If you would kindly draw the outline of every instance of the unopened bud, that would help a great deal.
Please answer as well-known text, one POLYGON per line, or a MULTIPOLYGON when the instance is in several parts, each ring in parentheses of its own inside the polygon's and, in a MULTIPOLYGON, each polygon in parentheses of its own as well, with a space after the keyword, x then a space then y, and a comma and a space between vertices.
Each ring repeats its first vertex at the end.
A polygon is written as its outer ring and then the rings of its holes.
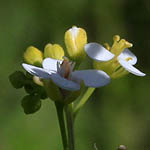
POLYGON ((68 53, 71 59, 75 61, 81 60, 85 58, 86 54, 85 55, 84 47, 87 42, 87 37, 86 32, 85 30, 81 28, 76 28, 78 27, 74 26, 72 28, 66 31, 65 36, 65 42, 67 50, 68 53))
POLYGON ((36 48, 32 46, 31 46, 29 47, 28 47, 24 54, 24 59, 26 63, 33 65, 40 66, 42 64, 43 58, 43 53, 39 50, 36 48))
POLYGON ((57 44, 55 44, 51 45, 53 44, 48 44, 45 46, 44 53, 44 57, 47 58, 48 57, 59 60, 62 60, 64 55, 64 51, 62 47, 61 46, 57 44))

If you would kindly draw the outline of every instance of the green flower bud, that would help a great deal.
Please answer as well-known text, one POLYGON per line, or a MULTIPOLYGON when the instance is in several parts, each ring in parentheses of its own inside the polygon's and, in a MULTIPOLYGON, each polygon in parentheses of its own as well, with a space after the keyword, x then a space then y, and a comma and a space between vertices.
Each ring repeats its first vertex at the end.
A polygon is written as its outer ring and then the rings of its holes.
POLYGON ((75 27, 74 25, 72 28, 66 31, 65 36, 65 42, 68 54, 72 60, 76 61, 80 61, 85 58, 86 54, 84 50, 84 47, 87 42, 87 38, 86 31, 84 29, 75 27))
POLYGON ((34 113, 39 110, 41 106, 41 102, 39 96, 37 95, 28 95, 26 96, 22 99, 22 100, 21 104, 24 110, 25 114, 30 114, 34 113))
POLYGON ((44 57, 47 58, 48 57, 59 60, 62 60, 64 55, 64 51, 62 47, 61 46, 57 44, 52 44, 54 45, 51 44, 47 44, 44 49, 44 57))
POLYGON ((14 88, 18 89, 23 87, 24 86, 24 82, 26 78, 26 76, 20 71, 16 71, 10 75, 9 78, 10 81, 14 88))
POLYGON ((43 53, 39 50, 36 48, 32 46, 28 47, 27 49, 24 53, 24 58, 25 62, 32 65, 41 66, 43 59, 43 53))

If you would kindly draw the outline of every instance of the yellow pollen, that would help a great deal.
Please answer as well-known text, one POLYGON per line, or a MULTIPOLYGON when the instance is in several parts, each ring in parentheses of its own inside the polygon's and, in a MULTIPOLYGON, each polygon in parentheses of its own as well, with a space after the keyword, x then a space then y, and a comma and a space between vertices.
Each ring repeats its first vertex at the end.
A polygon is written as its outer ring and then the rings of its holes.
POLYGON ((133 60, 131 59, 133 58, 130 57, 126 58, 126 61, 133 60))
POLYGON ((129 41, 125 41, 125 46, 126 44, 127 48, 129 48, 133 46, 133 44, 128 42, 129 41))
POLYGON ((120 36, 119 35, 115 35, 113 38, 114 42, 118 42, 120 40, 120 36))

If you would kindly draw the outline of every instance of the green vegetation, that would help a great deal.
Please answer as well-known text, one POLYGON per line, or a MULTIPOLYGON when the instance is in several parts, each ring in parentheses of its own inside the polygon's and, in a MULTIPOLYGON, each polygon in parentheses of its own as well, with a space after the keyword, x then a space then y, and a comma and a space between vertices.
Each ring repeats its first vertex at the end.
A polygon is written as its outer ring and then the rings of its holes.
POLYGON ((0 150, 61 150, 61 142, 58 122, 54 105, 50 100, 43 100, 41 110, 32 115, 25 115, 21 106, 21 101, 25 94, 24 89, 17 90, 13 88, 9 81, 8 76, 16 70, 24 71, 21 66, 23 54, 27 47, 32 45, 42 50, 47 43, 55 43, 64 44, 64 31, 75 25, 86 29, 88 36, 88 42, 97 42, 102 44, 107 41, 112 41, 112 36, 118 34, 135 45, 130 49, 138 58, 137 68, 146 73, 147 77, 137 77, 133 75, 129 75, 123 78, 113 80, 108 86, 97 89, 86 105, 81 111, 78 117, 75 125, 76 147, 77 150, 94 150, 94 143, 101 150, 115 150, 119 145, 124 144, 131 150, 148 150, 150 147, 149 143, 150 133, 150 97, 148 93, 150 88, 150 68, 149 70, 150 63, 149 59, 150 51, 149 31, 150 23, 150 2, 146 0, 128 0, 124 1, 116 0, 107 0, 103 1, 99 0, 78 0, 74 1, 66 0, 57 0, 53 1, 49 0, 25 0, 22 1, 16 0, 11 1, 2 1, 0 7, 0 50, 1 53, 0 58, 0 119, 0 150))

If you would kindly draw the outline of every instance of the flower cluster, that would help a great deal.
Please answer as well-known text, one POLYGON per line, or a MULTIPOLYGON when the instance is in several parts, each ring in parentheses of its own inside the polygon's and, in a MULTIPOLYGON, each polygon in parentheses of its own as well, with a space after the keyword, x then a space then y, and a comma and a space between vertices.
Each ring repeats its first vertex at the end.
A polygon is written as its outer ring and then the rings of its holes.
POLYGON ((125 75, 130 72, 138 76, 144 76, 145 74, 140 71, 133 66, 137 61, 136 57, 128 48, 132 47, 132 44, 123 39, 121 39, 118 35, 113 38, 114 42, 111 48, 106 42, 104 47, 97 43, 87 43, 87 35, 84 29, 73 26, 72 28, 66 31, 64 39, 66 47, 66 51, 58 44, 50 44, 50 43, 46 45, 43 52, 32 46, 27 49, 24 54, 24 59, 25 63, 22 64, 23 67, 27 72, 25 76, 22 72, 18 72, 10 76, 10 80, 14 86, 14 87, 19 88, 24 87, 29 95, 25 96, 23 100, 22 105, 26 113, 32 113, 38 110, 41 104, 37 99, 40 100, 44 96, 43 100, 48 97, 55 101, 64 99, 71 94, 73 95, 73 100, 75 100, 83 90, 87 87, 98 88, 106 85, 110 82, 111 78, 117 78, 125 75), (88 64, 89 60, 88 55, 93 61, 93 68, 88 64), (34 106, 29 109, 31 102, 38 105, 34 106), (73 94, 77 92, 77 94, 73 94))
MULTIPOLYGON (((93 87, 95 88, 103 86, 109 83, 110 82, 110 78, 104 71, 100 70, 95 70, 91 69, 85 70, 77 70, 73 71, 77 62, 78 65, 81 61, 85 61, 86 55, 85 50, 84 52, 84 47, 87 42, 87 38, 85 30, 74 26, 65 33, 65 42, 68 54, 70 59, 74 61, 74 62, 69 61, 69 59, 64 56, 64 51, 62 47, 57 44, 51 45, 53 44, 47 44, 44 50, 44 59, 41 61, 41 59, 42 53, 39 60, 39 53, 38 51, 37 55, 38 58, 33 62, 33 58, 35 58, 35 54, 31 56, 34 57, 29 59, 30 55, 31 54, 27 51, 29 50, 28 48, 24 55, 26 59, 29 64, 25 64, 23 63, 22 65, 26 71, 33 75, 38 77, 41 79, 45 79, 52 80, 56 85, 62 89, 64 89, 70 91, 75 91, 80 90, 80 85, 83 81, 85 86, 89 87, 93 87), (37 67, 33 65, 28 65, 31 64, 37 64, 37 61, 42 63, 42 69, 41 67, 37 67)), ((31 49, 32 53, 36 53, 35 50, 37 49, 33 48, 31 49)))

